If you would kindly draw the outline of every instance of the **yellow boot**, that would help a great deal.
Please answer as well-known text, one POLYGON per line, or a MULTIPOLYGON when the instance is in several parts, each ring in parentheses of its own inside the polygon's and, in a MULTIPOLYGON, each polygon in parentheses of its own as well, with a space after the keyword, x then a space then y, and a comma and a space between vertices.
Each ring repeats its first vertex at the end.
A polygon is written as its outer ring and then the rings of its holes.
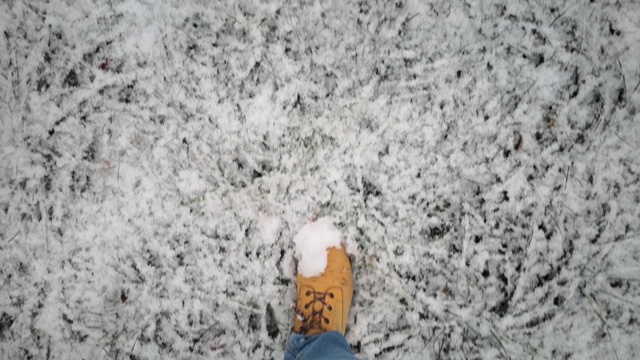
POLYGON ((337 248, 333 247, 328 249, 327 260, 327 265, 324 272, 318 276, 307 278, 297 273, 297 292, 298 296, 295 311, 293 332, 301 334, 312 335, 332 331, 336 331, 345 334, 348 317, 353 294, 353 276, 350 261, 344 246, 337 248))

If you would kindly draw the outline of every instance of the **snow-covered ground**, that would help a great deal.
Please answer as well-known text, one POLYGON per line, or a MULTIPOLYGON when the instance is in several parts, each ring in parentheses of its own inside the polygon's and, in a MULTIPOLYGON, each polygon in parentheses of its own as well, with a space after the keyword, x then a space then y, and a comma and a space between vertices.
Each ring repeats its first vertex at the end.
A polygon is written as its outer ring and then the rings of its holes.
POLYGON ((331 216, 355 255, 353 263, 356 286, 347 339, 360 358, 640 359, 640 3, 636 1, 490 0, 292 1, 5 0, 0 7, 0 359, 150 359, 281 358, 292 323, 295 285, 293 236, 312 219, 331 216))

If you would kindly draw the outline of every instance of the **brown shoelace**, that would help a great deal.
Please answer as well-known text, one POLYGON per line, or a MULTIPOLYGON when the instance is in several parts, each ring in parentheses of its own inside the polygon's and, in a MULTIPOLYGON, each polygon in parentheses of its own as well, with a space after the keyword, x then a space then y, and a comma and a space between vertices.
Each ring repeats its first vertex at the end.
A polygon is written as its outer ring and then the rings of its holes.
POLYGON ((333 311, 332 306, 325 301, 326 297, 334 298, 334 294, 328 290, 324 292, 317 292, 314 290, 307 290, 305 295, 309 296, 313 294, 313 299, 303 307, 306 309, 312 308, 312 313, 307 317, 304 316, 301 310, 299 310, 297 306, 295 309, 296 314, 300 317, 303 324, 299 332, 304 335, 312 329, 318 329, 325 333, 326 330, 323 326, 323 322, 328 325, 331 320, 323 315, 325 307, 329 311, 333 311), (323 305, 321 309, 316 311, 313 306, 317 301, 323 305))

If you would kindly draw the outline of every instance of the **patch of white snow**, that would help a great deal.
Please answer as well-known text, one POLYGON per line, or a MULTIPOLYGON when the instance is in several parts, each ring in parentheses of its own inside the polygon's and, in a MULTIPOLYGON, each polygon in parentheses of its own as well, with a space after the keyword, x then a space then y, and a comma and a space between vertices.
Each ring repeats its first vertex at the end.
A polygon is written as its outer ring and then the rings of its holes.
POLYGON ((333 220, 327 216, 314 222, 309 223, 303 226, 294 238, 295 248, 295 255, 298 259, 298 270, 303 276, 308 277, 318 276, 324 272, 327 264, 327 252, 330 247, 339 247, 341 244, 342 236, 340 232, 333 224, 333 220))

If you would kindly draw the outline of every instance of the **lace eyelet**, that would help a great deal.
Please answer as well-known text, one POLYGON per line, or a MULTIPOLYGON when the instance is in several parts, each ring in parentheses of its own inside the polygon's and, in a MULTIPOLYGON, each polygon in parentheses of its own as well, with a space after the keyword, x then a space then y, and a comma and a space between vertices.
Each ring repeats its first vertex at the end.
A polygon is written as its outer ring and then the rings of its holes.
POLYGON ((329 294, 328 292, 328 294, 330 298, 334 298, 334 294, 330 292, 329 294))
POLYGON ((330 311, 332 311, 332 307, 330 306, 331 305, 327 306, 327 309, 330 311))
POLYGON ((311 291, 309 289, 305 294, 305 296, 310 296, 311 295, 311 291))
POLYGON ((309 304, 305 304, 304 308, 307 309, 309 308, 309 304))

